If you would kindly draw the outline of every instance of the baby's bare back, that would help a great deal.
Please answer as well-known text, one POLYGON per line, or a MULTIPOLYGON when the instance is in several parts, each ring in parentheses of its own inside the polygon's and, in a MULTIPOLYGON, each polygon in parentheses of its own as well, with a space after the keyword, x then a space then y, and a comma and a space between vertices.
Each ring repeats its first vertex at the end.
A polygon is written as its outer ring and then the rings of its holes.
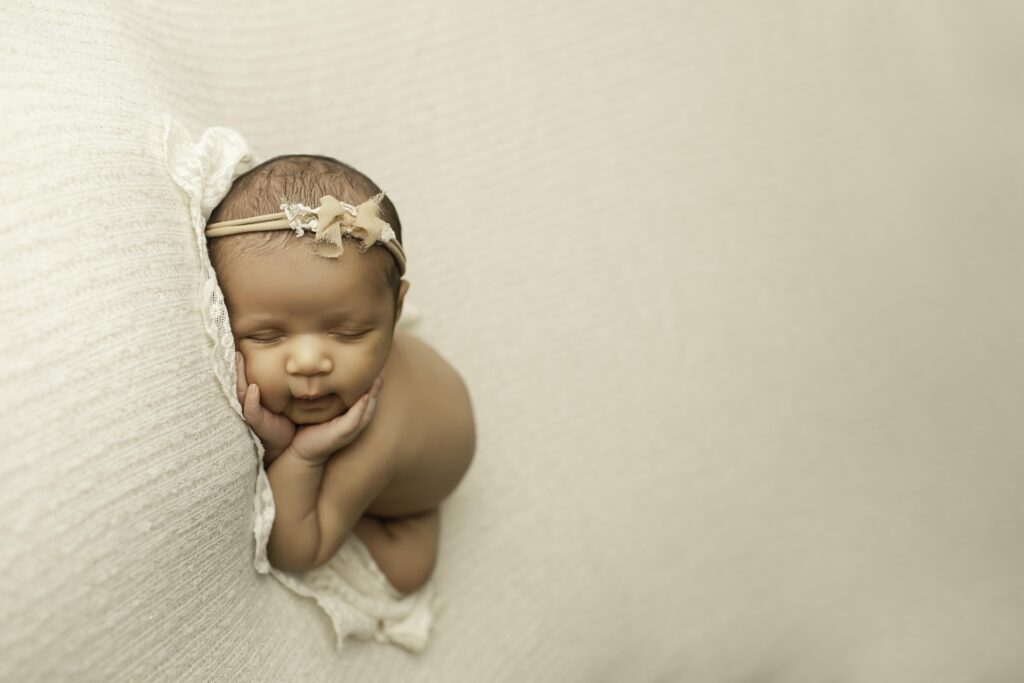
MULTIPOLYGON (((423 513, 436 508, 456 487, 467 471, 475 450, 475 425, 469 394, 460 376, 441 356, 424 342, 406 333, 396 332, 391 351, 382 371, 384 385, 374 418, 362 437, 380 446, 376 457, 388 459, 392 464, 387 476, 387 483, 366 509, 367 513, 379 517, 394 518, 423 513)), ((331 487, 331 463, 339 457, 346 458, 342 452, 327 463, 322 495, 330 497, 332 489, 342 496, 345 486, 331 487)))

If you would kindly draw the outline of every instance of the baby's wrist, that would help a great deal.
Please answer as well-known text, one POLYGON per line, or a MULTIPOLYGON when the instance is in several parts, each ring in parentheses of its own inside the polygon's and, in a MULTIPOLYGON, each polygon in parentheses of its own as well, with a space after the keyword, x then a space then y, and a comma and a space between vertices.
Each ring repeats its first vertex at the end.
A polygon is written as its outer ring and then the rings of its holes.
POLYGON ((286 447, 277 447, 270 445, 264 444, 264 461, 272 461, 281 455, 286 449, 286 447))
POLYGON ((289 445, 281 452, 281 457, 287 457, 307 464, 316 467, 324 466, 330 458, 330 453, 323 456, 306 454, 296 449, 293 445, 289 445))

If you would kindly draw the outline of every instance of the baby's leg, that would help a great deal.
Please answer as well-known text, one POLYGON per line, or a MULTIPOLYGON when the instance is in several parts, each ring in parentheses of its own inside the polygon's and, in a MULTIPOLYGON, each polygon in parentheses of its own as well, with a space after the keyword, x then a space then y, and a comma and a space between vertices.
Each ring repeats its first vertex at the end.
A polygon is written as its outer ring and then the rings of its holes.
POLYGON ((391 519, 382 518, 364 514, 353 527, 353 531, 365 545, 388 580, 400 593, 410 594, 425 584, 432 574, 437 561, 439 538, 439 507, 431 511, 417 515, 391 519))

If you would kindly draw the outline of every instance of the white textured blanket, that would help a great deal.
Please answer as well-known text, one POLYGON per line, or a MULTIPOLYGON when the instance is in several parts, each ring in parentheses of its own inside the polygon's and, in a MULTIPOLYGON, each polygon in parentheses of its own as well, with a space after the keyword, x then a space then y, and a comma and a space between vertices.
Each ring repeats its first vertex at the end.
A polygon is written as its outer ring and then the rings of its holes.
POLYGON ((1023 451, 1024 237, 1023 8, 1012 2, 612 2, 608 0, 439 2, 4 0, 0 8, 0 537, 0 681, 629 681, 911 683, 1024 680, 1023 451), (260 475, 253 439, 211 368, 208 279, 192 218, 164 161, 165 112, 195 138, 214 126, 241 131, 260 159, 286 153, 326 154, 354 164, 386 188, 401 216, 420 334, 458 369, 472 393, 479 438, 474 466, 443 508, 435 590, 444 600, 420 653, 396 645, 400 633, 424 634, 425 621, 372 626, 386 641, 349 639, 339 654, 336 614, 256 566, 260 475))

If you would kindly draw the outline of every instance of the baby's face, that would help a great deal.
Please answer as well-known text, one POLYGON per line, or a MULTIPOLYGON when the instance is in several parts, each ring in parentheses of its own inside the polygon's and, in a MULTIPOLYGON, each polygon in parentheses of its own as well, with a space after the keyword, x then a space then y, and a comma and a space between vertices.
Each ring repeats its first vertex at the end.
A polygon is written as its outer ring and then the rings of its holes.
POLYGON ((243 254, 230 265, 230 272, 218 274, 229 307, 230 321, 236 347, 244 356, 247 381, 259 385, 262 404, 269 410, 282 414, 296 424, 322 423, 346 412, 368 390, 383 367, 391 347, 394 332, 392 295, 372 271, 375 262, 359 252, 356 245, 346 241, 344 253, 336 260, 303 253, 243 254), (301 400, 308 396, 323 397, 316 401, 301 400))

